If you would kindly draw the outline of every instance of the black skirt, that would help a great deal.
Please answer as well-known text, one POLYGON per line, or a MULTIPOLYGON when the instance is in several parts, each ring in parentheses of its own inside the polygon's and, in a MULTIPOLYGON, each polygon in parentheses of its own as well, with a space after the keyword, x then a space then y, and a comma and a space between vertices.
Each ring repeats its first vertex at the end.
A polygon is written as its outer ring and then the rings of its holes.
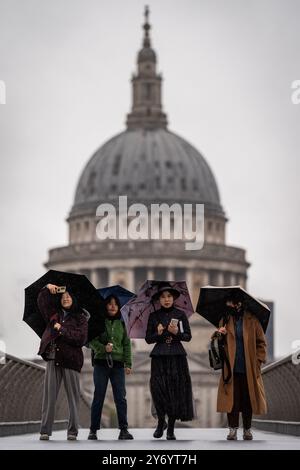
POLYGON ((187 359, 185 355, 166 355, 164 356, 153 356, 151 362, 151 370, 150 387, 152 398, 158 417, 163 417, 166 415, 182 421, 188 421, 194 418, 193 405, 192 388, 187 359))

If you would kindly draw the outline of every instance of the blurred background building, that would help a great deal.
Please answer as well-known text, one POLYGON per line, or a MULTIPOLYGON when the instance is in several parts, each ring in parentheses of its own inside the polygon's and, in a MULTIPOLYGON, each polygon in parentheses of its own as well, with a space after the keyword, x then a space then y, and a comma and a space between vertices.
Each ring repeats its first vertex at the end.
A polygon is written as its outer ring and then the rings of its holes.
MULTIPOLYGON (((151 45, 148 12, 146 7, 142 46, 137 55, 137 70, 132 76, 132 108, 126 119, 126 129, 105 142, 88 161, 78 181, 73 205, 67 219, 69 230, 69 242, 67 246, 50 249, 48 261, 44 264, 48 268, 85 274, 96 287, 119 284, 132 291, 137 291, 145 279, 174 280, 186 280, 195 308, 201 286, 209 284, 218 286, 238 284, 246 288, 248 263, 244 249, 226 245, 226 227, 227 219, 221 203, 219 191, 215 178, 207 162, 198 150, 168 128, 168 119, 162 105, 162 75, 157 72, 157 56, 151 45), (96 215, 96 208, 102 203, 112 203, 117 209, 119 195, 127 195, 128 204, 142 203, 149 207, 154 204, 205 204, 205 242, 202 251, 185 251, 185 240, 97 240, 96 229, 99 219, 96 215)), ((199 419, 186 425, 201 427, 217 427, 223 424, 223 417, 216 413, 216 398, 219 375, 212 373, 208 365, 207 347, 212 330, 211 326, 196 313, 191 318, 193 339, 187 346, 195 402, 199 419)), ((151 401, 149 387, 150 364, 149 348, 144 341, 136 339, 133 343, 134 355, 134 373, 127 378, 129 425, 133 427, 151 426, 154 421, 151 415, 151 401)), ((93 386, 89 352, 85 350, 86 360, 82 375, 82 386, 87 396, 92 399, 93 386)), ((271 324, 268 331, 271 356, 273 351, 273 329, 271 324)), ((111 424, 116 423, 113 405, 111 411, 111 424)))

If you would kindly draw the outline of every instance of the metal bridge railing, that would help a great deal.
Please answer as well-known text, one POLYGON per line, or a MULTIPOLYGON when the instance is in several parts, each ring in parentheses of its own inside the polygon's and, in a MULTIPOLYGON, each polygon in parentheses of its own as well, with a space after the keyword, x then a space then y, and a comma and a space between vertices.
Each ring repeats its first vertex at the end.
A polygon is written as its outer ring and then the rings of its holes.
MULTIPOLYGON (((39 430, 41 415, 43 392, 43 384, 45 371, 45 367, 7 354, 2 359, 0 366, 0 436, 15 434, 21 434, 31 432, 36 432, 39 430)), ((56 406, 56 411, 54 429, 63 429, 67 426, 69 411, 66 397, 63 386, 61 387, 56 406)), ((82 393, 79 412, 80 424, 83 427, 88 427, 90 420, 90 406, 88 401, 82 393)))
POLYGON ((293 355, 291 354, 264 367, 262 371, 266 393, 268 409, 267 414, 255 417, 253 423, 257 428, 268 431, 277 432, 296 435, 300 435, 300 364, 295 364, 292 360, 293 355))

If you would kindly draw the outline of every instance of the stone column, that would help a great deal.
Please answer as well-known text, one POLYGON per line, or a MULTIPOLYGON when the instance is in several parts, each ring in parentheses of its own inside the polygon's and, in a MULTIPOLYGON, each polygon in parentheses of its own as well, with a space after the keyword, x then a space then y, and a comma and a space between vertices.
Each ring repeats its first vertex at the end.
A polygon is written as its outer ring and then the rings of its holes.
POLYGON ((98 276, 97 269, 93 269, 91 270, 90 279, 91 283, 97 288, 99 288, 103 286, 99 286, 99 281, 98 276))
POLYGON ((194 281, 194 270, 192 269, 187 269, 186 271, 186 275, 185 277, 187 286, 191 299, 193 307, 194 308, 195 308, 197 301, 197 297, 198 293, 196 288, 195 290, 194 281))
POLYGON ((240 274, 239 277, 239 285, 244 288, 246 288, 246 281, 244 275, 240 274))
POLYGON ((134 289, 134 273, 133 269, 129 268, 128 269, 124 268, 124 269, 120 267, 121 268, 113 268, 109 270, 109 285, 121 284, 127 289, 133 291, 134 289))
POLYGON ((148 268, 147 273, 147 279, 149 280, 153 280, 154 278, 154 270, 152 268, 148 268))
POLYGON ((230 280, 231 278, 231 285, 235 285, 237 284, 236 275, 235 273, 231 273, 230 280))
POLYGON ((167 280, 172 281, 174 280, 174 270, 170 268, 168 269, 167 270, 167 280))
POLYGON ((126 272, 128 290, 133 291, 134 291, 135 286, 134 283, 134 269, 130 268, 132 269, 127 269, 126 272))
POLYGON ((207 271, 203 271, 202 276, 202 286, 205 286, 209 284, 209 273, 207 271))
POLYGON ((190 293, 191 294, 192 294, 193 284, 193 270, 191 269, 187 269, 186 272, 186 281, 188 289, 190 293))
POLYGON ((218 273, 217 284, 220 288, 221 287, 224 285, 224 275, 222 271, 221 271, 218 273))

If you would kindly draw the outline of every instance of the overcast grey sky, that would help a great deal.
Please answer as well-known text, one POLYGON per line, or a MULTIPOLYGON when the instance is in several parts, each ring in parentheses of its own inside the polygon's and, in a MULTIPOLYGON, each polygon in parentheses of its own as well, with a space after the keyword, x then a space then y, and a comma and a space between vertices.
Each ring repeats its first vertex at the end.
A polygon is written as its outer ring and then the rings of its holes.
MULTIPOLYGON (((293 340, 300 338, 300 317, 297 302, 299 275, 299 175, 300 105, 291 104, 291 83, 300 77, 300 0, 149 0, 152 43, 158 55, 158 67, 164 77, 163 100, 170 124, 169 128, 188 140, 204 155, 216 177, 228 220, 227 243, 246 248, 250 263, 248 290, 255 295, 275 301, 275 351, 278 356, 289 352, 293 340)), ((6 104, 0 106, 0 148, 1 168, 0 179, 1 261, 0 336, 6 340, 8 352, 25 357, 36 355, 39 340, 22 321, 24 288, 44 272, 42 264, 47 258, 47 249, 67 243, 67 226, 65 220, 71 207, 80 172, 96 148, 113 135, 124 129, 125 115, 130 110, 130 77, 135 68, 136 54, 141 45, 144 1, 60 0, 0 0, 0 79, 5 81, 7 89, 6 104)))

